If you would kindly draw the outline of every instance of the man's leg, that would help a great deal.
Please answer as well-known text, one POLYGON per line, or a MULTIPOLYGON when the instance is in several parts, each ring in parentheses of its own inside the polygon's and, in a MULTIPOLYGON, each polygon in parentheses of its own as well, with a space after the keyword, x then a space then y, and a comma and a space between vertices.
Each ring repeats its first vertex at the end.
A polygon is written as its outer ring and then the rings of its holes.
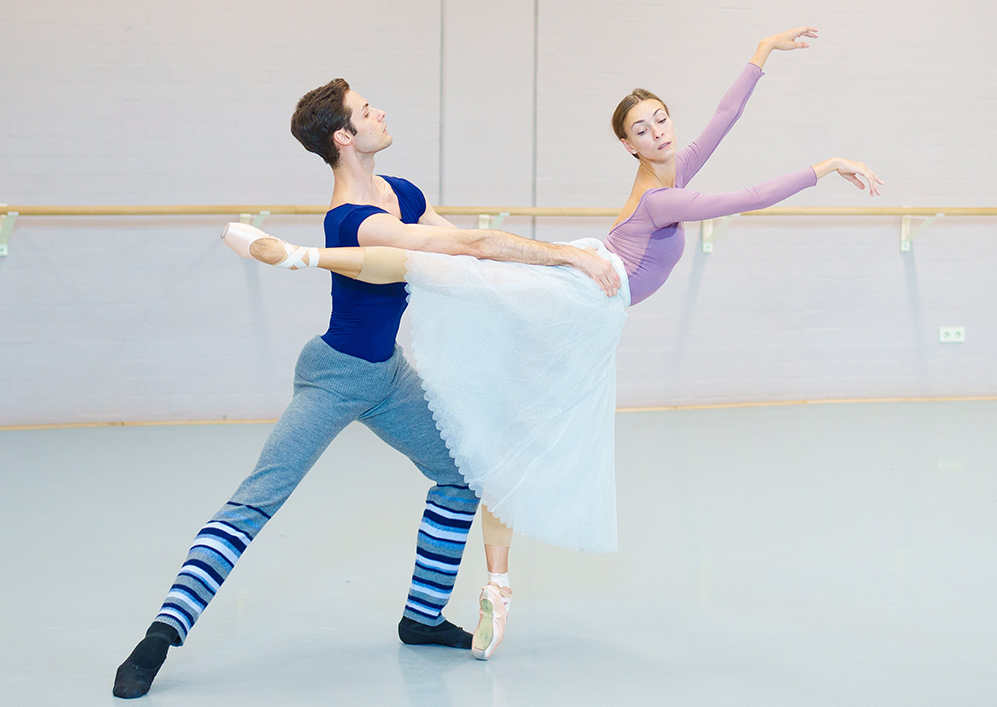
POLYGON ((294 397, 269 436, 253 473, 244 480, 233 496, 198 533, 156 620, 175 628, 179 635, 176 645, 180 645, 251 542, 284 503, 334 438, 357 415, 323 389, 309 384, 297 386, 294 397))
POLYGON ((465 648, 470 648, 470 634, 446 622, 442 614, 452 592, 470 527, 478 504, 477 496, 467 486, 456 467, 436 427, 424 396, 419 377, 397 351, 398 364, 393 394, 360 420, 386 442, 409 457, 422 473, 437 483, 429 490, 417 540, 416 559, 412 582, 399 630, 401 639, 407 643, 439 643, 465 648))
POLYGON ((329 379, 334 373, 328 369, 331 349, 320 339, 315 339, 302 350, 296 371, 294 397, 269 436, 253 473, 243 481, 233 497, 199 532, 177 577, 146 636, 118 669, 113 692, 118 697, 138 697, 146 693, 165 658, 169 645, 182 645, 190 631, 250 543, 286 500, 336 435, 359 414, 361 407, 329 387, 329 379))

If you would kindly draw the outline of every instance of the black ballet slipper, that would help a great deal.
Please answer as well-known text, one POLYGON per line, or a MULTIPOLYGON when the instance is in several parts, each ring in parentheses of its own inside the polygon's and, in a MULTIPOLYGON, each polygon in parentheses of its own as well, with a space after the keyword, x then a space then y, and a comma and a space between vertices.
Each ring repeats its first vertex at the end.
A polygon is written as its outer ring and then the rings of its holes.
POLYGON ((115 697, 127 699, 137 698, 147 694, 158 671, 160 666, 153 668, 141 668, 128 658, 117 670, 112 693, 115 697))
POLYGON ((116 697, 130 699, 140 697, 147 694, 157 673, 165 661, 169 647, 177 642, 178 634, 176 630, 165 624, 154 623, 148 631, 146 636, 135 648, 125 661, 117 669, 112 693, 116 697))
POLYGON ((401 641, 408 645, 438 645, 461 649, 471 649, 472 634, 447 621, 435 626, 423 624, 403 616, 398 626, 398 634, 401 641))

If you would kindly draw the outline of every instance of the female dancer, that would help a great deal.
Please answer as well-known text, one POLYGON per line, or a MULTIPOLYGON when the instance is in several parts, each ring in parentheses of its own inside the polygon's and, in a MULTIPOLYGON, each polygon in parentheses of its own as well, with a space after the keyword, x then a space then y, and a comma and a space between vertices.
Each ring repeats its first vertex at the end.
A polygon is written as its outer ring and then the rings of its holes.
POLYGON ((735 193, 701 194, 685 188, 740 116, 770 53, 809 47, 800 38, 817 38, 816 28, 802 27, 765 38, 721 103, 704 132, 684 150, 677 150, 675 131, 666 105, 652 93, 638 88, 619 103, 611 119, 615 135, 639 163, 630 196, 603 245, 593 240, 573 244, 596 248, 620 270, 623 288, 607 299, 590 280, 570 269, 481 261, 470 258, 378 248, 299 249, 243 225, 231 224, 222 238, 244 256, 287 267, 319 267, 372 283, 408 282, 413 349, 434 417, 464 477, 492 513, 483 512, 487 563, 492 580, 481 592, 481 617, 472 647, 476 657, 486 659, 501 641, 510 594, 507 582, 509 526, 548 542, 588 551, 611 551, 617 548, 613 459, 613 415, 615 404, 615 352, 627 306, 643 301, 663 284, 685 249, 683 221, 708 219, 772 206, 834 171, 876 197, 881 180, 862 163, 835 157, 735 193))

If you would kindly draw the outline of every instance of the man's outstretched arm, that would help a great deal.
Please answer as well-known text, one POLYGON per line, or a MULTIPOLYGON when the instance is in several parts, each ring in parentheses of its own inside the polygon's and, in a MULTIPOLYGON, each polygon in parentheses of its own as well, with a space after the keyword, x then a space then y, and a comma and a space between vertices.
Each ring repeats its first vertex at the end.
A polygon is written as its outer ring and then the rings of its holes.
POLYGON ((358 241, 361 246, 387 246, 404 249, 458 255, 468 255, 481 259, 544 265, 567 265, 577 268, 593 279, 609 297, 614 295, 620 287, 619 277, 612 264, 592 250, 528 239, 503 231, 484 229, 464 229, 456 228, 427 205, 426 212, 417 224, 405 224, 389 214, 373 214, 365 219, 358 230, 358 241))

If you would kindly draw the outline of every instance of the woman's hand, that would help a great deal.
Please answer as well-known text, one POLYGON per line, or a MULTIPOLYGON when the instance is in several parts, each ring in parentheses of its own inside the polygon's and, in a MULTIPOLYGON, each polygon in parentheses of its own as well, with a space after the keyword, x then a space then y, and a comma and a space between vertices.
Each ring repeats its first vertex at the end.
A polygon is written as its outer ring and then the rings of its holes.
POLYGON ((881 196, 878 186, 884 183, 874 172, 863 163, 842 158, 831 158, 812 166, 818 179, 832 172, 836 172, 859 188, 864 190, 867 184, 862 181, 863 177, 868 184, 870 196, 881 196))
POLYGON ((818 38, 818 31, 815 27, 804 26, 774 35, 773 35, 762 40, 762 44, 769 44, 773 50, 787 51, 797 49, 808 48, 810 43, 797 41, 801 37, 814 38, 818 38))
POLYGON ((770 53, 775 50, 788 51, 808 48, 810 44, 803 41, 797 41, 800 37, 813 38, 818 38, 818 29, 808 26, 803 26, 767 37, 760 42, 751 62, 762 68, 770 53))

